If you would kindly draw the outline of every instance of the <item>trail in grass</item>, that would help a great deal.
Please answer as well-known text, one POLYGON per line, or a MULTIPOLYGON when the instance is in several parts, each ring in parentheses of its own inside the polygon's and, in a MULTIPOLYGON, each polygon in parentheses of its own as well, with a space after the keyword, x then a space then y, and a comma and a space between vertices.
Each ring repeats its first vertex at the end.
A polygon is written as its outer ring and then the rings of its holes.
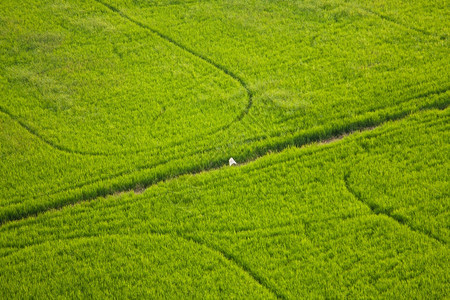
POLYGON ((9 117, 13 120, 32 135, 54 149, 61 152, 72 154, 84 155, 99 156, 106 156, 107 154, 102 153, 98 152, 80 151, 67 148, 63 146, 57 144, 46 138, 37 131, 30 126, 28 125, 17 117, 12 114, 7 110, 4 108, 0 106, 0 111, 9 117))
POLYGON ((445 241, 434 235, 430 233, 424 231, 409 224, 403 219, 397 216, 392 214, 387 210, 374 203, 371 203, 364 200, 363 197, 352 188, 349 182, 350 173, 346 172, 343 179, 346 190, 351 194, 352 194, 355 199, 368 206, 374 214, 378 215, 382 215, 386 216, 395 221, 401 225, 407 226, 411 231, 424 235, 442 244, 445 244, 445 241))
MULTIPOLYGON (((118 189, 110 188, 105 188, 95 193, 94 196, 86 195, 82 192, 79 196, 75 196, 64 199, 54 204, 41 207, 37 207, 34 211, 28 212, 18 215, 8 216, 7 218, 0 220, 0 227, 9 222, 16 221, 39 215, 48 211, 55 209, 61 209, 66 206, 78 203, 91 201, 106 196, 124 192, 129 192, 135 190, 138 185, 143 190, 166 180, 177 178, 181 176, 198 174, 202 172, 209 172, 223 167, 224 163, 220 157, 218 160, 213 162, 211 168, 200 169, 196 166, 172 176, 163 176, 147 183, 143 183, 139 181, 135 182, 123 188, 118 189)), ((373 130, 381 126, 389 121, 399 121, 407 117, 414 112, 398 114, 391 118, 386 118, 374 124, 369 124, 365 126, 359 126, 352 130, 342 130, 332 135, 321 137, 314 135, 303 138, 309 142, 298 142, 294 140, 291 144, 281 145, 276 143, 265 148, 263 153, 254 157, 249 157, 244 163, 248 163, 255 160, 266 153, 273 152, 279 152, 289 146, 300 147, 310 145, 315 143, 328 144, 337 142, 351 134, 358 132, 365 132, 373 130)), ((77 185, 77 189, 90 186, 102 181, 111 180, 130 175, 134 173, 156 167, 167 162, 161 162, 156 164, 142 166, 131 171, 122 171, 106 178, 90 181, 90 183, 77 185)), ((418 110, 421 111, 436 109, 445 110, 448 106, 448 102, 444 105, 428 105, 418 110)), ((75 189, 71 187, 54 193, 44 195, 47 197, 75 189)), ((211 148, 204 151, 211 151, 215 148, 211 148)), ((440 90, 438 93, 442 93, 440 90)), ((171 159, 177 159, 176 157, 171 159)))
MULTIPOLYGON (((26 213, 19 215, 10 216, 6 219, 0 220, 0 227, 9 222, 22 220, 30 217, 34 217, 51 210, 58 209, 62 209, 67 206, 76 204, 78 203, 91 201, 103 197, 120 193, 130 192, 135 190, 138 185, 142 191, 152 186, 169 179, 175 179, 182 176, 189 175, 195 175, 204 172, 208 172, 222 168, 223 164, 218 161, 215 167, 203 169, 188 170, 175 176, 159 178, 158 180, 153 181, 149 184, 143 185, 139 182, 134 182, 133 185, 125 189, 117 189, 110 191, 106 191, 103 193, 95 193, 95 196, 81 196, 80 198, 76 197, 67 198, 59 202, 52 205, 47 205, 46 207, 38 208, 33 212, 26 213)), ((93 185, 101 181, 110 180, 131 174, 135 172, 157 167, 165 163, 163 163, 144 166, 135 169, 131 171, 126 171, 120 172, 108 178, 104 178, 92 181, 84 185, 77 185, 76 188, 82 188, 86 186, 93 185)), ((372 130, 378 127, 371 126, 366 128, 361 128, 352 132, 339 134, 335 137, 328 137, 324 142, 330 143, 337 142, 354 132, 363 132, 372 130)), ((71 186, 70 188, 57 191, 55 193, 43 195, 47 197, 74 190, 71 186)), ((317 142, 321 142, 323 141, 311 138, 309 143, 300 144, 294 146, 299 147, 310 145, 317 142)), ((275 149, 268 149, 267 152, 280 152, 285 148, 281 149, 273 148, 275 149)), ((242 165, 249 163, 257 159, 259 157, 247 160, 245 163, 239 163, 242 165)))
MULTIPOLYGON (((265 289, 279 299, 286 299, 287 297, 280 293, 261 276, 255 272, 243 262, 230 253, 229 253, 218 247, 205 241, 192 236, 188 236, 176 231, 158 231, 152 230, 146 233, 146 234, 162 236, 166 236, 170 238, 178 238, 190 243, 196 244, 197 246, 205 248, 213 254, 221 258, 230 265, 233 266, 248 276, 264 289, 265 289)), ((101 237, 118 235, 116 234, 106 233, 100 236, 93 234, 78 235, 67 237, 59 238, 56 240, 64 240, 64 241, 81 239, 84 238, 93 239, 101 237)), ((25 247, 35 247, 40 245, 44 242, 35 243, 29 244, 25 247)), ((16 252, 12 252, 1 257, 4 258, 13 253, 18 253, 16 252)), ((18 248, 19 251, 24 248, 18 248)))
MULTIPOLYGON (((316 142, 325 143, 329 143, 341 139, 355 131, 359 131, 373 129, 387 121, 397 121, 411 114, 406 111, 402 111, 389 116, 385 116, 383 120, 371 123, 366 120, 348 124, 346 128, 337 130, 331 134, 320 138, 313 133, 300 136, 310 143, 316 142)), ((136 172, 164 165, 169 160, 175 160, 195 154, 196 150, 185 153, 181 153, 175 156, 150 164, 142 165, 130 171, 124 170, 106 177, 98 178, 78 183, 69 187, 55 190, 50 193, 45 193, 34 195, 33 200, 44 196, 46 197, 55 195, 97 183, 101 181, 114 179, 120 177, 129 175, 136 172)), ((211 162, 212 167, 203 169, 195 169, 195 167, 189 171, 183 171, 175 176, 191 173, 197 173, 203 171, 207 171, 219 167, 223 164, 223 159, 219 159, 211 162)), ((289 146, 285 143, 273 143, 262 151, 263 153, 279 151, 289 146)), ((438 96, 447 92, 450 88, 445 88, 422 94, 408 100, 423 98, 435 95, 438 96)), ((447 102, 434 104, 425 105, 418 110, 439 109, 444 109, 448 106, 447 102)), ((294 140, 291 145, 299 147, 308 144, 304 142, 298 142, 294 140)), ((215 147, 203 149, 203 152, 209 152, 214 151, 215 147)), ((246 162, 255 159, 259 156, 246 157, 246 162)), ((264 137, 260 136, 252 139, 253 140, 267 139, 267 136, 264 137)), ((156 181, 144 185, 148 186, 158 182, 156 181)), ((182 142, 168 145, 166 147, 177 145, 182 142)), ((127 190, 133 190, 132 185, 127 190)), ((0 220, 1 225, 5 220, 0 220)), ((169 178, 165 177, 161 181, 169 178)), ((98 196, 110 194, 106 193, 98 196)), ((135 184, 141 184, 140 181, 135 184)), ((139 153, 139 150, 134 153, 139 153)), ((91 198, 83 198, 86 199, 93 199, 91 198)), ((292 134, 295 132, 288 132, 292 134)))
POLYGON ((248 275, 260 285, 266 289, 279 299, 288 299, 283 294, 277 291, 275 287, 271 286, 265 279, 256 273, 244 263, 238 259, 233 255, 223 250, 216 246, 211 245, 205 242, 193 237, 188 237, 180 235, 176 235, 188 241, 190 241, 203 246, 214 252, 219 254, 223 257, 228 261, 236 266, 241 270, 248 275))
MULTIPOLYGON (((209 133, 211 135, 217 132, 228 129, 233 124, 242 120, 245 115, 247 115, 252 105, 253 94, 243 79, 225 67, 202 55, 191 49, 190 49, 169 37, 154 29, 132 18, 116 8, 100 0, 93 0, 106 7, 123 18, 137 25, 142 28, 151 32, 173 45, 194 56, 230 77, 234 80, 238 82, 241 87, 245 90, 247 97, 247 105, 234 120, 229 123, 222 126, 209 133)), ((30 126, 11 113, 5 108, 0 106, 0 112, 2 112, 8 116, 31 134, 54 149, 58 151, 71 154, 97 156, 110 156, 130 153, 128 151, 110 152, 98 152, 74 150, 54 142, 42 135, 35 129, 30 126)), ((139 153, 150 150, 148 149, 143 149, 139 151, 133 151, 133 153, 139 153)), ((182 141, 167 146, 174 146, 182 143, 182 141)), ((192 139, 200 138, 198 136, 193 136, 192 139)), ((157 118, 161 116, 158 114, 157 118)))
POLYGON ((348 4, 355 8, 365 12, 372 15, 376 16, 381 19, 408 30, 414 31, 421 34, 429 36, 434 36, 438 37, 442 39, 445 37, 443 36, 439 36, 433 33, 423 29, 416 27, 412 25, 403 23, 393 18, 380 13, 362 6, 352 3, 353 4, 348 4))
POLYGON ((135 24, 140 27, 153 33, 173 45, 194 56, 208 64, 219 70, 230 77, 234 80, 238 82, 245 90, 247 95, 247 104, 244 110, 230 123, 221 127, 217 131, 223 130, 228 128, 234 123, 241 121, 245 115, 247 115, 253 103, 253 93, 248 87, 245 81, 239 76, 225 67, 208 58, 180 43, 170 37, 151 27, 131 17, 120 10, 118 8, 100 0, 93 0, 101 4, 119 15, 123 18, 135 24))

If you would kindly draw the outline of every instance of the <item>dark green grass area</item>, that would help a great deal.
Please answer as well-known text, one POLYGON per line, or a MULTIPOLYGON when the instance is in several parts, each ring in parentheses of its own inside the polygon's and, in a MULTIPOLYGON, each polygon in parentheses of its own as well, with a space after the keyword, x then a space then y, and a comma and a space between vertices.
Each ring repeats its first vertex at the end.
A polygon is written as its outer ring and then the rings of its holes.
POLYGON ((253 298, 391 298, 400 299, 423 298, 446 298, 449 293, 449 181, 448 170, 449 110, 445 109, 418 113, 398 122, 390 122, 372 131, 355 134, 329 144, 316 144, 301 148, 292 147, 244 165, 184 176, 154 185, 142 192, 128 192, 47 212, 38 216, 5 224, 0 229, 0 292, 5 298, 27 296, 33 297, 72 296, 116 297, 131 296, 208 298, 224 297, 253 298))
POLYGON ((0 7, 0 176, 0 223, 103 195, 148 185, 183 174, 222 167, 232 155, 241 162, 251 160, 270 151, 279 151, 288 146, 298 146, 404 117, 410 113, 429 108, 445 108, 449 105, 448 37, 448 5, 443 1, 422 1, 370 2, 324 0, 318 1, 115 1, 25 0, 20 6, 14 1, 3 1, 0 7))

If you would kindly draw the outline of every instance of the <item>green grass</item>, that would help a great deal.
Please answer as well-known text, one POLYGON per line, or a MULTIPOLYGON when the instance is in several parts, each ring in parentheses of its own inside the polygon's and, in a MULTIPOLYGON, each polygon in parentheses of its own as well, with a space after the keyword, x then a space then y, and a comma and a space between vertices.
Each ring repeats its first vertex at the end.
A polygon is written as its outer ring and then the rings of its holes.
POLYGON ((449 109, 418 114, 399 122, 392 122, 370 132, 355 135, 330 144, 316 144, 302 148, 290 148, 242 166, 228 167, 195 175, 188 175, 152 186, 141 194, 130 192, 48 212, 37 217, 7 224, 0 228, 1 270, 0 290, 6 298, 22 295, 42 297, 65 296, 80 290, 83 296, 132 296, 213 298, 222 297, 267 298, 271 296, 286 298, 445 298, 449 291, 448 243, 449 239, 448 165, 449 109), (446 151, 435 150, 429 145, 443 145, 446 151), (389 195, 379 196, 380 191, 387 191, 389 195), (424 165, 443 165, 439 169, 424 165), (414 174, 414 180, 407 180, 414 174))
POLYGON ((448 20, 442 17, 448 10, 443 1, 431 6, 425 1, 399 4, 396 10, 349 1, 344 3, 332 1, 256 1, 242 3, 238 1, 158 2, 107 1, 51 1, 44 4, 36 0, 29 0, 21 6, 10 0, 1 5, 0 78, 2 127, 13 129, 18 134, 3 136, 1 172, 10 175, 0 185, 1 202, 0 219, 4 222, 48 209, 141 185, 145 186, 180 174, 213 168, 224 164, 230 156, 246 161, 273 150, 280 150, 289 145, 298 145, 403 117, 412 111, 448 105, 448 20), (11 145, 26 144, 23 154, 5 149, 11 145), (413 29, 411 10, 425 11, 417 16, 413 29))
POLYGON ((6 0, 0 7, 0 298, 46 297, 264 298, 447 298, 449 293, 448 262, 449 220, 449 137, 448 106, 450 102, 449 7, 445 1, 404 0, 386 1, 326 0, 278 1, 254 0, 192 1, 170 0, 147 1, 113 0, 25 0, 21 2, 6 0), (225 167, 230 157, 235 158, 240 167, 225 167), (341 142, 335 139, 346 134, 351 134, 341 142))

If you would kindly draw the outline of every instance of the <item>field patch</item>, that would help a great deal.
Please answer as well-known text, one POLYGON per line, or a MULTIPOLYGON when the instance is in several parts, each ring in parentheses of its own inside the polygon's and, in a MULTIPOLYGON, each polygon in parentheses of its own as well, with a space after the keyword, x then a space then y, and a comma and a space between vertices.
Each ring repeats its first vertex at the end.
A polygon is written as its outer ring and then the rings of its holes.
MULTIPOLYGON (((150 283, 140 290, 153 296, 164 294, 182 295, 190 294, 190 286, 206 285, 197 295, 216 297, 223 294, 245 295, 242 289, 249 282, 251 295, 265 297, 272 296, 281 298, 318 297, 346 298, 379 297, 409 298, 421 295, 442 298, 448 293, 448 217, 448 201, 437 201, 436 194, 425 195, 422 185, 404 179, 396 173, 400 168, 405 174, 419 172, 416 178, 429 178, 432 185, 433 176, 447 178, 446 168, 419 168, 426 162, 433 161, 437 164, 447 165, 445 152, 427 151, 436 143, 444 143, 448 138, 448 109, 417 114, 402 121, 389 123, 373 131, 350 136, 331 144, 287 149, 281 153, 269 155, 246 165, 230 167, 194 175, 188 175, 152 186, 141 193, 130 192, 68 207, 4 225, 0 229, 1 267, 6 270, 0 289, 4 295, 12 295, 9 282, 21 282, 23 286, 31 286, 33 282, 41 280, 44 273, 29 271, 37 261, 25 259, 28 253, 35 253, 40 266, 54 268, 72 280, 62 283, 57 277, 29 292, 33 295, 69 294, 84 277, 85 268, 93 266, 94 283, 85 294, 102 295, 105 286, 112 286, 124 278, 139 286, 145 282, 150 283), (371 176, 390 193, 383 197, 373 193, 366 180, 371 176), (158 278, 146 272, 142 265, 157 261, 163 265, 157 269, 158 278), (209 283, 216 280, 225 285, 222 290, 209 283), (138 270, 127 275, 130 264, 138 270), (68 290, 61 290, 68 282, 74 286, 68 290), (220 273, 226 274, 227 280, 223 282, 220 273), (398 141, 407 141, 399 148, 398 141), (63 266, 78 266, 72 269, 63 266)), ((113 289, 110 296, 120 295, 121 291, 113 289)), ((14 285, 15 292, 21 294, 20 285, 14 285)), ((447 189, 437 188, 445 195, 447 189)))
POLYGON ((5 97, 1 105, 2 110, 25 124, 44 139, 70 152, 112 154, 117 152, 126 153, 151 149, 158 144, 169 145, 193 137, 200 138, 231 124, 248 105, 248 96, 240 83, 219 69, 150 32, 115 15, 105 14, 99 4, 67 5, 62 8, 53 4, 43 5, 39 8, 33 7, 31 2, 24 8, 15 8, 8 11, 8 16, 14 17, 18 9, 31 17, 18 28, 12 21, 4 24, 2 80, 2 93, 5 97))
POLYGON ((449 294, 449 145, 450 63, 448 37, 450 8, 445 1, 365 1, 309 0, 299 1, 231 0, 217 1, 41 0, 3 1, 0 5, 0 271, 0 298, 124 298, 334 298, 445 299, 449 294), (237 164, 229 167, 231 156, 237 164))
POLYGON ((432 7, 424 1, 401 2, 396 10, 352 1, 344 3, 332 0, 292 2, 278 1, 165 1, 144 3, 128 1, 89 1, 79 2, 54 0, 44 4, 37 0, 29 0, 23 9, 10 0, 1 5, 0 38, 0 111, 2 122, 14 123, 18 137, 13 138, 5 132, 0 173, 12 175, 0 183, 0 223, 80 201, 152 184, 175 176, 221 167, 232 157, 240 161, 248 161, 269 152, 331 138, 356 130, 376 126, 390 120, 397 120, 417 111, 448 106, 450 94, 448 83, 448 46, 445 30, 440 34, 438 28, 447 26, 440 16, 447 11, 441 4, 432 7), (29 144, 26 155, 14 154, 14 144, 23 139, 29 144), (412 10, 424 10, 424 14, 416 14, 418 29, 430 28, 427 33, 410 27, 412 10))

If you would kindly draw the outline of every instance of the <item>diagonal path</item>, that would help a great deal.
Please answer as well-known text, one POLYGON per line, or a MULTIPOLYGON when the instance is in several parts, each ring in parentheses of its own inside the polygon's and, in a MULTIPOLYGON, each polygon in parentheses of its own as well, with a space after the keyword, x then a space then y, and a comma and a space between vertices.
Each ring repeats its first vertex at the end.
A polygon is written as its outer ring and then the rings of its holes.
POLYGON ((133 18, 117 8, 101 0, 93 0, 101 4, 119 15, 123 18, 137 25, 138 26, 151 32, 173 45, 194 56, 224 73, 236 81, 245 89, 247 96, 247 104, 243 111, 230 123, 226 125, 219 129, 219 131, 225 129, 229 127, 234 123, 241 121, 245 115, 247 115, 253 104, 253 94, 244 80, 244 79, 237 75, 226 67, 219 64, 195 51, 176 41, 170 37, 151 27, 133 18))
POLYGON ((395 221, 401 225, 407 226, 410 230, 420 234, 428 237, 442 244, 446 244, 446 242, 440 238, 434 235, 414 227, 409 224, 402 219, 392 214, 388 211, 377 205, 372 203, 369 203, 362 198, 360 194, 355 191, 351 186, 349 182, 350 173, 346 173, 344 176, 344 185, 347 191, 352 194, 355 199, 364 204, 368 206, 373 213, 377 215, 384 215, 395 221))
POLYGON ((421 34, 428 36, 434 36, 444 40, 445 36, 439 36, 433 33, 415 26, 401 22, 393 18, 378 12, 362 6, 355 3, 350 4, 349 2, 348 5, 359 10, 375 16, 390 23, 408 30, 414 31, 421 34))
POLYGON ((220 248, 196 238, 192 237, 183 236, 179 234, 176 235, 188 241, 193 242, 199 245, 203 246, 225 258, 228 261, 233 264, 241 270, 248 275, 262 287, 266 289, 278 299, 287 299, 287 297, 277 290, 276 287, 272 286, 266 279, 255 272, 243 262, 241 261, 232 254, 227 252, 220 248))
MULTIPOLYGON (((105 233, 101 235, 95 234, 87 234, 72 236, 68 236, 52 240, 55 241, 71 241, 81 239, 95 239, 116 236, 123 236, 132 237, 136 236, 141 237, 147 235, 151 235, 166 236, 170 238, 177 238, 183 240, 188 243, 194 244, 205 249, 214 255, 224 260, 228 265, 233 266, 249 277, 254 281, 262 288, 266 290, 279 299, 287 299, 287 297, 280 292, 273 286, 268 283, 266 279, 255 272, 243 262, 237 258, 232 254, 225 251, 221 248, 193 236, 189 236, 176 231, 163 231, 151 230, 143 234, 131 234, 133 235, 123 234, 105 233)), ((25 247, 20 247, 13 251, 1 257, 3 259, 26 248, 41 246, 44 242, 42 241, 33 244, 29 244, 25 247)), ((44 241, 48 243, 48 240, 44 241)))
MULTIPOLYGON (((145 165, 130 171, 122 171, 106 178, 92 180, 86 184, 78 184, 75 189, 80 193, 74 195, 69 198, 62 199, 56 203, 44 204, 40 207, 34 207, 33 210, 27 210, 20 214, 16 214, 8 213, 0 219, 0 227, 10 222, 20 220, 39 215, 53 209, 61 209, 69 205, 82 202, 86 202, 118 193, 132 191, 137 185, 141 185, 144 190, 165 180, 177 178, 188 174, 192 175, 204 172, 215 170, 223 167, 223 158, 219 157, 211 163, 209 167, 202 169, 197 166, 193 166, 187 169, 181 171, 177 174, 167 175, 148 180, 144 183, 138 181, 123 185, 119 188, 115 188, 113 183, 110 185, 95 191, 87 190, 90 186, 102 181, 122 178, 126 178, 134 173, 150 169, 168 163, 164 161, 149 165, 145 165)), ((294 140, 289 143, 273 143, 262 149, 255 149, 254 156, 247 157, 246 163, 256 160, 259 157, 270 152, 279 152, 288 147, 300 147, 317 143, 334 143, 339 141, 345 137, 356 132, 364 132, 374 130, 389 121, 398 121, 403 119, 414 113, 414 111, 407 113, 395 114, 395 116, 364 125, 352 126, 353 130, 345 129, 337 131, 325 136, 319 136, 314 132, 298 141, 294 140)), ((427 105, 417 110, 424 111, 434 109, 439 109, 443 110, 447 108, 449 103, 444 104, 427 105)), ((62 193, 75 190, 71 187, 56 192, 43 195, 43 197, 50 197, 62 193)), ((180 159, 181 156, 168 159, 175 160, 180 159)), ((214 147, 208 149, 204 151, 213 151, 214 147)))
MULTIPOLYGON (((233 124, 242 120, 249 112, 253 104, 253 94, 243 79, 225 67, 191 49, 190 49, 169 37, 154 29, 132 18, 116 8, 100 0, 93 0, 106 7, 123 18, 131 22, 144 29, 149 31, 193 56, 194 56, 230 77, 240 85, 245 91, 247 99, 247 103, 244 109, 238 114, 236 118, 229 123, 222 126, 209 133, 208 136, 227 129, 233 124)), ((58 144, 54 142, 42 135, 35 129, 24 122, 10 112, 5 107, 0 106, 0 112, 5 114, 34 136, 57 151, 71 154, 97 156, 109 156, 129 153, 128 151, 110 152, 96 152, 76 150, 58 144)), ((151 149, 143 149, 138 151, 133 151, 133 153, 140 153, 151 149)), ((182 143, 182 141, 166 146, 174 146, 182 143)), ((194 139, 198 138, 198 135, 191 138, 194 139)))

